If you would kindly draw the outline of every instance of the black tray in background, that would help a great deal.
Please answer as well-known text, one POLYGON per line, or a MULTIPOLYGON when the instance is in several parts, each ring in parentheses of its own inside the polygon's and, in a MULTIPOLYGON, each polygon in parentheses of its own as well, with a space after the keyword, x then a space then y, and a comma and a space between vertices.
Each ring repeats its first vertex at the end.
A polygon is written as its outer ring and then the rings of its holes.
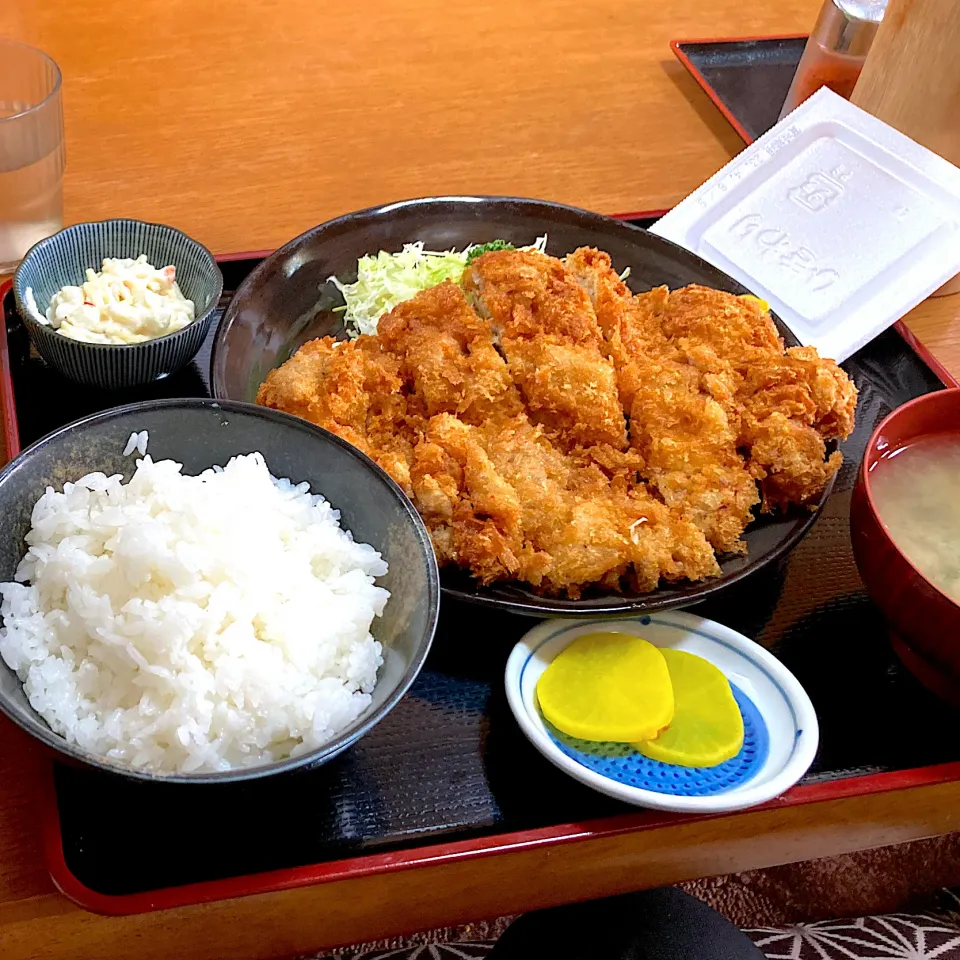
MULTIPOLYGON (((107 775, 55 765, 55 785, 66 866, 83 885, 102 895, 122 895, 323 862, 360 854, 596 819, 632 809, 586 789, 557 771, 526 742, 508 710, 501 680, 510 646, 534 623, 530 619, 459 606, 445 597, 433 651, 414 687, 389 716, 345 754, 324 767, 281 779, 207 789, 124 782, 107 775)), ((772 650, 795 673, 812 698, 821 723, 821 749, 805 783, 927 766, 960 759, 954 715, 918 686, 891 654, 880 615, 864 593, 853 562, 848 530, 848 506, 858 464, 872 428, 893 407, 943 384, 892 329, 845 364, 861 391, 855 433, 843 446, 845 463, 832 494, 812 531, 778 568, 764 570, 718 598, 691 609, 735 628, 772 650)), ((22 443, 28 444, 53 427, 90 411, 137 398, 174 395, 206 395, 210 339, 191 368, 158 384, 119 395, 81 389, 64 381, 31 352, 9 296, 4 305, 22 443)), ((227 290, 233 290, 255 261, 223 264, 227 290)))
POLYGON ((806 36, 780 38, 677 42, 675 46, 682 59, 699 77, 708 94, 748 141, 756 140, 776 123, 806 43, 806 36))

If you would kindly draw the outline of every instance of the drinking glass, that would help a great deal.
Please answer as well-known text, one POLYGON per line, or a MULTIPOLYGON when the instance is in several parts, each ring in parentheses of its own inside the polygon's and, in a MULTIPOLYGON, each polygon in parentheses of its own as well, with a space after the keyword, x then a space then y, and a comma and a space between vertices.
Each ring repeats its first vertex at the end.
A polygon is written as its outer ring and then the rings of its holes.
POLYGON ((10 272, 34 243, 60 229, 62 225, 62 183, 65 161, 64 152, 60 70, 52 59, 40 51, 20 43, 0 39, 0 275, 10 272))

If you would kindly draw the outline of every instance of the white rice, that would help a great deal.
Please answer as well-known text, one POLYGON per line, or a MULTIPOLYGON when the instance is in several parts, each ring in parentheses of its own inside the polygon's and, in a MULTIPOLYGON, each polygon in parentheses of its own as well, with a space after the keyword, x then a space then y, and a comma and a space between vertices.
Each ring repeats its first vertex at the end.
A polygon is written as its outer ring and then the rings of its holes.
POLYGON ((122 452, 122 456, 128 456, 136 452, 142 457, 146 455, 149 435, 147 430, 137 432, 132 432, 122 452))
MULTIPOLYGON (((382 650, 369 631, 373 618, 380 615, 390 594, 373 583, 388 567, 379 554, 340 528, 338 512, 306 485, 272 478, 260 453, 253 453, 195 477, 183 476, 180 464, 143 457, 129 483, 94 472, 58 492, 49 487, 34 507, 27 551, 12 583, 0 584, 0 656, 19 676, 32 706, 55 731, 89 752, 154 772, 212 771, 252 766, 315 749, 357 718, 370 703, 382 650)), ((136 449, 147 437, 139 433, 129 440, 136 449)))

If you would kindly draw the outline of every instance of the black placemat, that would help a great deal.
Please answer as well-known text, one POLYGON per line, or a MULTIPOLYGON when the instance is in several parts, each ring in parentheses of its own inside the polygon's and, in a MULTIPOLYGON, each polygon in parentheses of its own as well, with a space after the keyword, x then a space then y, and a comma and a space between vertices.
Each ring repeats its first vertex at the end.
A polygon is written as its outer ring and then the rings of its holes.
MULTIPOLYGON (((57 765, 54 778, 67 868, 86 886, 102 894, 119 895, 431 843, 600 818, 634 810, 584 788, 557 771, 527 743, 510 714, 503 690, 503 669, 511 646, 535 621, 461 606, 445 598, 433 652, 415 685, 393 712, 350 750, 323 768, 245 786, 183 787, 125 782, 111 776, 57 765)), ((891 655, 880 615, 864 594, 852 559, 847 510, 858 463, 873 427, 892 407, 943 385, 892 329, 844 365, 861 390, 855 433, 843 447, 846 460, 833 493, 809 535, 778 568, 764 570, 720 598, 690 609, 735 628, 773 650, 807 688, 821 721, 821 748, 806 782, 923 766, 960 759, 954 714, 921 689, 891 655)), ((107 394, 70 385, 33 355, 8 297, 5 310, 21 436, 25 446, 50 429, 83 413, 134 399, 134 392, 107 394)), ((137 397, 206 394, 209 342, 189 370, 135 393, 137 397)), ((254 262, 224 264, 227 288, 233 290, 254 262)))

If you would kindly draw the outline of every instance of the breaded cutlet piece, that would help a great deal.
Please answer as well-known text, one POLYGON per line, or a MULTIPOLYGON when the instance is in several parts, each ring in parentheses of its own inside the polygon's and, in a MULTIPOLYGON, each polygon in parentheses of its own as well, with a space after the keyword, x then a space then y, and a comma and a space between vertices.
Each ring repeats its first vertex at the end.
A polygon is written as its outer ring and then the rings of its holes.
POLYGON ((391 475, 406 492, 410 490, 409 466, 416 437, 415 419, 410 416, 397 358, 382 350, 376 337, 362 336, 353 341, 339 342, 330 337, 313 340, 305 344, 282 366, 271 371, 258 391, 257 403, 299 416, 339 435, 372 458, 391 475))
POLYGON ((783 343, 768 311, 760 301, 753 297, 739 296, 694 284, 672 291, 667 299, 661 321, 664 335, 680 348, 686 340, 709 347, 721 360, 729 362, 740 374, 744 373, 750 364, 765 358, 782 356, 784 351, 783 343))
POLYGON ((542 254, 507 250, 486 253, 472 262, 464 272, 463 287, 481 315, 491 322, 498 345, 532 418, 568 447, 602 442, 622 450, 626 445, 626 425, 619 400, 615 368, 602 349, 603 337, 588 296, 559 260, 542 254))
POLYGON ((710 369, 731 394, 725 403, 730 421, 737 429, 737 444, 746 451, 749 471, 760 483, 763 512, 815 500, 843 462, 839 451, 826 455, 825 439, 844 439, 851 433, 857 392, 854 384, 834 361, 821 358, 813 348, 791 348, 785 351, 768 310, 755 298, 693 286, 672 292, 667 302, 662 328, 691 362, 710 369))
POLYGON ((789 348, 783 357, 753 364, 746 373, 737 397, 742 406, 740 441, 749 451, 751 469, 760 482, 765 510, 783 508, 792 503, 802 504, 815 499, 842 464, 842 455, 836 450, 827 458, 825 440, 846 438, 853 430, 857 391, 855 385, 833 361, 820 358, 813 347, 789 348))
POLYGON ((412 473, 415 502, 427 522, 440 559, 469 568, 483 583, 519 579, 539 587, 544 593, 578 596, 584 585, 598 584, 619 590, 626 581, 642 590, 654 589, 660 579, 701 578, 716 575, 719 571, 713 551, 698 529, 650 496, 645 486, 610 477, 594 463, 558 450, 540 428, 523 416, 473 427, 445 414, 431 419, 422 444, 417 445, 412 473))
POLYGON ((697 528, 650 495, 648 487, 626 471, 610 477, 593 457, 557 451, 537 427, 519 420, 507 425, 484 425, 480 440, 492 463, 517 492, 525 534, 536 549, 550 555, 550 563, 543 573, 545 590, 576 596, 582 584, 598 583, 617 590, 626 583, 642 591, 654 590, 659 580, 702 579, 720 573, 713 551, 697 528))
POLYGON ((774 360, 783 355, 783 343, 768 311, 762 302, 751 296, 739 296, 698 285, 691 285, 671 292, 664 307, 662 322, 664 333, 681 361, 697 368, 703 376, 703 384, 715 399, 724 406, 731 424, 735 426, 739 422, 740 408, 737 396, 744 375, 751 365, 766 360, 774 360))
POLYGON ((400 374, 429 417, 442 412, 455 414, 467 423, 479 423, 492 416, 512 416, 522 411, 523 403, 503 359, 495 347, 489 322, 482 320, 470 306, 461 288, 449 281, 424 291, 396 307, 379 321, 377 337, 383 350, 398 358, 400 374))
POLYGON ((760 418, 777 411, 812 426, 826 439, 845 439, 853 431, 857 392, 855 384, 834 361, 820 357, 814 347, 791 347, 782 357, 752 364, 745 374, 737 396, 753 416, 760 418))
POLYGON ((551 334, 535 337, 501 338, 501 347, 511 374, 523 395, 528 410, 534 419, 553 435, 557 435, 567 446, 603 444, 622 450, 626 445, 626 424, 619 401, 616 374, 612 364, 603 357, 594 345, 581 345, 551 334))
POLYGON ((777 411, 762 418, 755 418, 745 412, 741 430, 741 439, 750 451, 749 467, 759 481, 762 495, 762 511, 768 512, 810 502, 820 495, 829 480, 837 473, 843 462, 841 451, 835 451, 827 457, 824 439, 814 428, 777 411))
POLYGON ((634 361, 638 356, 647 360, 673 358, 676 352, 662 332, 661 317, 669 292, 665 285, 635 296, 613 268, 610 257, 606 252, 584 247, 576 250, 565 258, 564 264, 590 298, 604 339, 602 349, 613 361, 616 371, 621 402, 625 414, 629 415, 640 380, 640 373, 634 361))
POLYGON ((609 254, 591 247, 581 247, 566 256, 563 261, 566 268, 587 294, 593 307, 605 341, 609 344, 643 344, 649 350, 660 344, 665 346, 666 342, 661 326, 661 315, 669 292, 667 286, 660 286, 646 293, 635 295, 614 269, 609 254))
POLYGON ((606 253, 582 247, 567 258, 569 267, 594 302, 597 317, 618 368, 622 401, 630 403, 630 444, 644 459, 645 475, 666 503, 702 531, 714 548, 721 553, 741 553, 746 549, 741 537, 759 500, 757 485, 737 447, 737 431, 731 426, 725 408, 713 398, 697 367, 686 364, 663 332, 662 314, 667 298, 665 289, 635 296, 616 274, 606 253))
POLYGON ((481 316, 492 323, 495 337, 512 339, 549 334, 585 346, 593 344, 599 347, 602 338, 590 300, 560 260, 540 253, 511 250, 486 252, 467 265, 461 282, 465 292, 481 316))
POLYGON ((648 477, 666 503, 699 528, 719 553, 744 553, 746 548, 741 536, 753 517, 753 509, 760 501, 756 482, 738 448, 738 437, 721 405, 700 387, 700 374, 690 367, 669 360, 638 365, 641 370, 641 384, 635 395, 630 420, 631 442, 644 458, 648 477))

